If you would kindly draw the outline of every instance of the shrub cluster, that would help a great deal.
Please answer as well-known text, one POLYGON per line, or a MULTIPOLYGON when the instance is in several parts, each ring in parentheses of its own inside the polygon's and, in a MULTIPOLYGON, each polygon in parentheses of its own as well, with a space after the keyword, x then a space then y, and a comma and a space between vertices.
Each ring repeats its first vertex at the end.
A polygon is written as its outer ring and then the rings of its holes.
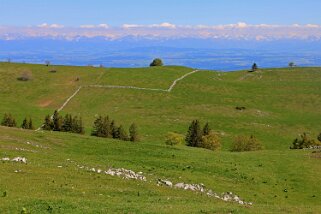
MULTIPOLYGON (((308 148, 316 146, 320 146, 321 144, 321 143, 317 142, 309 137, 306 133, 302 133, 304 134, 300 135, 300 138, 296 138, 293 142, 291 147, 289 148, 292 149, 301 149, 308 148)), ((320 135, 319 136, 320 138, 320 135)))
POLYGON ((130 141, 135 142, 139 140, 138 135, 137 127, 134 123, 130 126, 129 131, 129 136, 126 131, 123 127, 122 125, 118 126, 117 126, 115 121, 110 119, 109 116, 104 116, 99 115, 94 122, 93 128, 91 134, 93 136, 101 137, 106 138, 110 138, 117 139, 125 141, 130 141))
POLYGON ((220 140, 218 136, 213 132, 211 130, 208 123, 206 123, 202 130, 201 126, 198 120, 193 120, 189 127, 188 131, 186 135, 185 140, 187 146, 204 148, 214 150, 216 150, 220 148, 220 140))
POLYGON ((250 137, 244 136, 237 136, 234 141, 232 145, 231 151, 235 152, 252 151, 260 150, 263 148, 261 144, 257 139, 255 136, 251 135, 250 137))
POLYGON ((65 117, 60 116, 58 111, 56 110, 51 118, 48 114, 45 118, 45 119, 44 123, 42 127, 44 130, 53 131, 71 132, 72 133, 84 134, 85 133, 83 125, 82 118, 81 117, 73 116, 70 114, 66 114, 65 117))

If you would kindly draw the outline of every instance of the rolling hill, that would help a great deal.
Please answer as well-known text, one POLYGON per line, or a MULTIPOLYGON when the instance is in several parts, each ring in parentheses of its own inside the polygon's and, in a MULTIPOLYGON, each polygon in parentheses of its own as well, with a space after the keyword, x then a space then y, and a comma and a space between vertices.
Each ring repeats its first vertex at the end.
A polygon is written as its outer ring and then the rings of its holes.
POLYGON ((35 65, 27 64, 0 63, 0 114, 12 113, 20 124, 25 116, 31 116, 37 128, 41 125, 46 114, 51 114, 81 87, 78 93, 66 104, 61 113, 71 113, 83 117, 86 135, 41 131, 37 132, 5 127, 0 127, 0 159, 6 157, 13 158, 18 156, 27 158, 27 164, 5 161, 0 162, 0 191, 6 196, 0 198, 0 212, 5 213, 18 213, 24 208, 33 213, 107 213, 294 213, 318 213, 321 208, 321 190, 318 179, 321 175, 320 158, 308 150, 293 151, 289 149, 293 139, 307 131, 314 139, 321 130, 321 68, 295 68, 263 69, 253 73, 242 71, 226 73, 202 70, 192 73, 194 69, 184 67, 170 66, 151 68, 134 68, 130 69, 35 65), (164 144, 164 136, 171 131, 185 134, 189 123, 194 119, 198 119, 204 123, 209 122, 211 126, 221 137, 222 149, 216 152, 183 146, 169 147, 164 144), (133 122, 137 123, 142 140, 139 144, 108 139, 102 139, 89 136, 96 114, 108 115, 127 128, 133 122), (176 183, 183 182, 193 184, 203 183, 207 188, 220 192, 233 192, 245 200, 252 202, 253 206, 246 206, 209 197, 205 194, 160 186, 156 185, 158 179, 167 179, 176 183), (236 135, 255 135, 264 145, 263 151, 235 153, 228 151, 236 135), (130 169, 146 176, 147 182, 135 180, 127 180, 83 169, 78 166, 106 169, 110 167, 130 169), (30 81, 17 81, 21 75, 28 75, 30 81), (247 107, 244 111, 235 110, 237 106, 247 107), (178 79, 172 90, 167 89, 178 79), (126 86, 121 88, 112 86, 126 86))

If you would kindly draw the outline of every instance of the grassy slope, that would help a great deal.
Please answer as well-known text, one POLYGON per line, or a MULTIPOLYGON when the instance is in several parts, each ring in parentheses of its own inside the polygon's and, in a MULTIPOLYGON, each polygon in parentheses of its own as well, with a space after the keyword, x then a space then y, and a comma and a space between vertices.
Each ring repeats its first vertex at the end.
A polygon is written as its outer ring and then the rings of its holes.
MULTIPOLYGON (((0 157, 7 156, 13 157, 18 155, 27 157, 31 164, 25 165, 9 163, 0 163, 0 191, 7 190, 8 196, 0 199, 0 211, 17 213, 23 206, 35 212, 45 212, 49 205, 57 212, 126 212, 163 213, 184 212, 243 212, 247 213, 284 212, 317 213, 321 208, 321 189, 317 180, 321 174, 320 159, 309 158, 308 151, 289 151, 288 148, 293 138, 303 131, 308 131, 315 135, 321 128, 318 120, 321 116, 321 68, 297 68, 264 70, 254 74, 244 72, 222 73, 208 72, 204 71, 190 76, 178 84, 172 93, 118 89, 83 89, 66 108, 63 112, 77 112, 84 118, 87 131, 89 131, 95 114, 100 113, 108 114, 128 127, 132 121, 138 123, 144 140, 136 145, 128 143, 62 133, 38 133, 13 129, 0 128, 0 157), (163 135, 170 130, 184 133, 189 122, 195 118, 199 118, 203 121, 209 121, 215 129, 223 134, 223 151, 215 153, 205 150, 183 147, 170 148, 163 145, 163 135), (232 191, 255 203, 252 208, 245 208, 238 205, 223 202, 193 193, 154 186, 154 180, 160 177, 167 178, 176 182, 201 183, 219 192, 232 191), (73 165, 67 165, 67 158, 95 167, 105 167, 109 166, 122 167, 145 172, 152 183, 144 183, 97 175, 77 170, 73 165), (266 150, 258 152, 244 153, 231 153, 227 151, 234 136, 241 133, 254 134, 264 143, 266 150), (50 149, 35 148, 24 143, 28 141, 48 145, 50 149), (37 153, 16 151, 15 147, 35 150, 37 153), (243 112, 234 111, 235 106, 246 106, 247 110, 243 112), (15 169, 22 169, 23 173, 15 174, 15 169), (61 164, 65 168, 56 168, 61 164)), ((122 69, 99 69, 83 67, 56 67, 57 73, 49 73, 47 67, 36 65, 0 64, 1 102, 0 113, 11 112, 21 121, 23 116, 30 114, 39 126, 45 113, 50 113, 61 104, 79 85, 96 84, 134 85, 140 87, 167 88, 174 79, 192 70, 186 68, 122 69), (32 72, 33 81, 28 82, 19 82, 15 79, 24 71, 32 72), (77 77, 81 77, 79 82, 73 81, 77 77)))

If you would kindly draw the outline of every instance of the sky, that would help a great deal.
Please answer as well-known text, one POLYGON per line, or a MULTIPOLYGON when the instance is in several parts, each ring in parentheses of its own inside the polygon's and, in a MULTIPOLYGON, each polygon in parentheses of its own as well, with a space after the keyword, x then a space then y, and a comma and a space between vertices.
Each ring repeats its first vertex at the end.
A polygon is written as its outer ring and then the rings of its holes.
POLYGON ((76 27, 82 25, 91 25, 106 24, 110 26, 121 26, 125 24, 150 25, 160 23, 172 23, 176 25, 219 25, 237 23, 242 22, 252 24, 262 24, 287 25, 298 24, 302 25, 309 24, 314 24, 321 25, 321 16, 320 12, 321 4, 321 0, 0 0, 0 26, 36 26, 44 23, 57 24, 72 27, 76 27))

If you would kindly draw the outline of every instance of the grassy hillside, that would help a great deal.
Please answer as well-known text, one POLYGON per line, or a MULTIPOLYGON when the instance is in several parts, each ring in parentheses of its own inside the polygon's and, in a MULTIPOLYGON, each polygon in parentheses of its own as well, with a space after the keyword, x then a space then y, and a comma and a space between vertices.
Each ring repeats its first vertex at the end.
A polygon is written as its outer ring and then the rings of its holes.
MULTIPOLYGON (((311 157, 311 151, 292 151, 288 149, 293 139, 305 131, 315 137, 321 130, 321 68, 294 68, 290 69, 265 69, 252 74, 245 71, 226 73, 202 71, 191 75, 178 83, 171 93, 166 92, 128 89, 82 88, 61 113, 79 114, 83 117, 87 133, 83 136, 64 133, 36 132, 0 127, 0 158, 22 156, 28 159, 28 165, 16 163, 0 162, 0 193, 6 191, 8 196, 0 198, 0 210, 6 213, 17 213, 24 207, 35 213, 46 213, 49 206, 57 213, 92 213, 103 212, 138 213, 230 213, 286 213, 290 212, 305 213, 317 213, 321 208, 321 190, 318 179, 321 175, 320 158, 311 157), (164 145, 164 135, 171 130, 184 134, 189 124, 193 119, 209 122, 214 129, 221 134, 223 145, 222 151, 216 152, 182 146, 168 147, 164 145), (96 114, 107 114, 128 128, 131 122, 137 122, 143 140, 137 144, 90 137, 89 133, 96 114), (166 178, 175 182, 202 183, 218 192, 232 191, 255 204, 250 207, 224 202, 196 193, 156 186, 157 178, 166 178), (66 161, 67 158, 92 167, 121 167, 144 172, 149 182, 129 181, 106 175, 99 175, 82 170, 66 161), (242 153, 232 153, 228 151, 235 136, 241 134, 253 134, 264 144, 265 150, 256 152, 242 153), (236 111, 235 106, 246 106, 246 111, 236 111), (34 146, 41 145, 49 148, 34 146)), ((104 85, 119 85, 152 88, 167 89, 175 79, 192 71, 190 68, 174 67, 131 69, 120 69, 33 65, 0 63, 0 113, 11 112, 20 123, 24 116, 31 115, 38 127, 42 122, 44 116, 55 111, 80 86, 99 84, 104 85), (26 82, 16 81, 22 73, 28 73, 32 80, 26 82), (54 68, 56 73, 48 72, 54 68)))

